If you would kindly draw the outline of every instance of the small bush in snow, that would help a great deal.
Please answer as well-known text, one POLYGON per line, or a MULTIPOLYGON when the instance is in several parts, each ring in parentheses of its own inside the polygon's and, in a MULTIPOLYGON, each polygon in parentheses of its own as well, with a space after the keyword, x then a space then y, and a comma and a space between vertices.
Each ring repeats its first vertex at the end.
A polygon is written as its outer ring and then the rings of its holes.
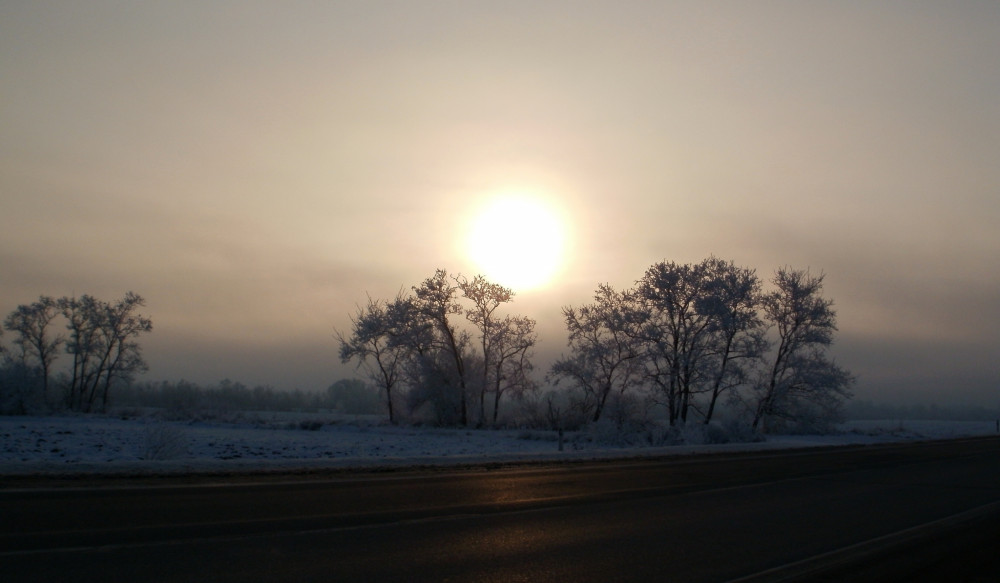
POLYGON ((588 425, 586 431, 595 443, 606 445, 617 446, 660 445, 658 432, 652 423, 631 419, 617 419, 603 418, 598 421, 588 425))
POLYGON ((729 442, 738 443, 743 443, 760 442, 764 440, 763 435, 753 429, 750 424, 745 421, 738 418, 731 418, 721 423, 720 427, 728 437, 729 442))
POLYGON ((694 445, 704 445, 729 443, 733 441, 729 431, 724 427, 714 422, 707 425, 699 421, 692 421, 687 424, 676 426, 674 436, 677 444, 694 445))
POLYGON ((751 429, 749 424, 735 418, 720 422, 713 421, 706 425, 700 421, 690 422, 685 425, 680 425, 674 428, 674 443, 689 445, 705 445, 755 442, 763 440, 761 435, 751 429))
POLYGON ((558 441, 558 431, 532 430, 523 430, 518 433, 517 438, 521 440, 538 441, 558 441))
POLYGON ((144 436, 142 460, 170 460, 180 458, 187 454, 186 439, 181 429, 174 425, 163 423, 147 425, 144 436))
POLYGON ((112 416, 124 421, 142 419, 142 418, 151 417, 155 418, 163 416, 160 412, 154 409, 147 409, 139 407, 116 407, 108 412, 108 416, 112 416))
POLYGON ((588 426, 587 433, 595 443, 616 446, 661 446, 684 445, 705 445, 761 441, 761 436, 751 430, 748 424, 739 422, 735 420, 722 423, 712 422, 706 425, 699 421, 690 421, 686 424, 669 425, 665 422, 652 420, 640 421, 633 419, 622 422, 603 419, 588 426))

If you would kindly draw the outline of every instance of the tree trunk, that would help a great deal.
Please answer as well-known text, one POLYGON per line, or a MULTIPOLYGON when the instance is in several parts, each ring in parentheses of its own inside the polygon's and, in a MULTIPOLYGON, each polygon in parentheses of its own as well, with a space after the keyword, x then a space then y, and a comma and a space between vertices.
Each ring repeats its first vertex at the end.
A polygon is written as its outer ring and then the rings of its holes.
POLYGON ((714 412, 715 407, 720 393, 720 388, 726 372, 730 358, 733 337, 730 335, 724 348, 719 370, 713 384, 710 402, 704 420, 704 424, 708 425, 714 412))
POLYGON ((608 395, 610 394, 611 387, 610 385, 603 388, 602 392, 595 409, 595 413, 592 422, 597 422, 602 414, 608 395))
POLYGON ((479 418, 477 424, 477 428, 481 428, 485 425, 486 421, 485 406, 485 399, 486 387, 485 383, 480 390, 479 399, 479 418))
POLYGON ((501 397, 501 390, 497 386, 494 399, 494 408, 492 414, 492 426, 496 428, 498 417, 499 405, 501 397))

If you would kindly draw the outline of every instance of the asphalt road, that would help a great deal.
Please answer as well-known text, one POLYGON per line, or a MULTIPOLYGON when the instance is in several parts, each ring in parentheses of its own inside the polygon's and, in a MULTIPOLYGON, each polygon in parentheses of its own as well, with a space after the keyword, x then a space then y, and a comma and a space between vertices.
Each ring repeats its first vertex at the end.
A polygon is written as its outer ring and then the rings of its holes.
POLYGON ((902 445, 551 466, 477 468, 376 473, 186 479, 96 482, 23 485, 0 478, 0 577, 7 582, 34 581, 786 581, 1000 580, 1000 562, 993 555, 1000 542, 1000 439, 990 438, 902 445))

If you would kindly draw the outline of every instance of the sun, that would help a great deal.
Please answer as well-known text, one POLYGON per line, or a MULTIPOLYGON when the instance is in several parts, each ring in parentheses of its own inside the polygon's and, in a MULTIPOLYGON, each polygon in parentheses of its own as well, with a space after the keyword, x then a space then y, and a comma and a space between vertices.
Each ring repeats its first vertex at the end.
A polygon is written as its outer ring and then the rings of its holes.
POLYGON ((538 288, 546 286, 563 267, 566 239, 566 223, 557 211, 542 198, 518 194, 507 194, 495 197, 482 206, 470 224, 465 247, 470 260, 487 279, 518 291, 538 288))

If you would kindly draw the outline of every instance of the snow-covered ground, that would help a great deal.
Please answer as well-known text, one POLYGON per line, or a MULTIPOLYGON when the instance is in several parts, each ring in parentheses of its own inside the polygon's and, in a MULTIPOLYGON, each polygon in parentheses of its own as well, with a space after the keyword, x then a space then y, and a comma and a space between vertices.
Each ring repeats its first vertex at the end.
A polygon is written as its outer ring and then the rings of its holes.
POLYGON ((998 434, 995 422, 855 421, 844 424, 838 434, 818 436, 769 436, 763 442, 704 445, 691 444, 662 447, 615 447, 596 443, 584 434, 569 435, 563 451, 559 451, 555 433, 542 431, 448 429, 384 426, 361 418, 339 419, 328 416, 265 413, 239 416, 227 421, 162 421, 147 417, 129 419, 95 416, 37 417, 0 417, 0 475, 101 473, 122 474, 252 471, 360 467, 457 464, 543 460, 582 459, 774 449, 964 437, 998 434))

